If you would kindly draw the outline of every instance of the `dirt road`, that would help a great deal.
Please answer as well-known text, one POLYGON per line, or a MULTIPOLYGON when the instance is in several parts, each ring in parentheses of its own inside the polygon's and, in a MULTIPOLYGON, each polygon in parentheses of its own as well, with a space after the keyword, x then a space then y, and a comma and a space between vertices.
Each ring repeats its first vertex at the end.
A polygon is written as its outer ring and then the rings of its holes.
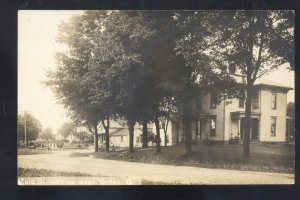
POLYGON ((75 151, 57 151, 52 154, 26 155, 18 156, 18 167, 27 168, 47 169, 63 171, 87 173, 92 175, 95 177, 67 177, 59 178, 55 177, 49 178, 22 178, 18 180, 21 185, 57 185, 62 184, 70 185, 74 184, 87 185, 94 185, 111 184, 115 185, 122 184, 140 184, 144 182, 155 182, 177 184, 290 184, 294 183, 294 175, 292 174, 271 173, 244 171, 233 170, 213 169, 201 168, 195 167, 175 166, 152 164, 137 163, 111 160, 98 159, 91 157, 69 157, 68 155, 75 151))

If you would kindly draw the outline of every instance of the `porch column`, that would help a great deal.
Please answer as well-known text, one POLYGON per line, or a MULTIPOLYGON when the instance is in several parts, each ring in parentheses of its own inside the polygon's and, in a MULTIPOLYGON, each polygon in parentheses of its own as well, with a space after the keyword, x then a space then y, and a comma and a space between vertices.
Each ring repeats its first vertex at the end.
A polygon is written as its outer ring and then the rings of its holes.
POLYGON ((239 138, 241 138, 240 127, 241 122, 241 118, 239 118, 238 121, 238 130, 237 130, 239 138))
POLYGON ((229 136, 230 134, 229 140, 232 134, 233 134, 232 131, 232 118, 230 114, 229 116, 230 123, 229 132, 229 136))

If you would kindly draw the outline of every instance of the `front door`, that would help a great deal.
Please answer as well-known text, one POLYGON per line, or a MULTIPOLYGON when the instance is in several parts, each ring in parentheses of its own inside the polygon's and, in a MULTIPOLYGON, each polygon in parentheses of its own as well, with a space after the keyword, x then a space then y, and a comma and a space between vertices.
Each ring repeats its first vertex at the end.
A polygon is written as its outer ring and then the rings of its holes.
POLYGON ((254 140, 258 140, 259 132, 259 122, 257 118, 252 118, 252 122, 251 135, 251 139, 254 140))
MULTIPOLYGON (((256 118, 251 118, 251 130, 250 128, 251 137, 250 135, 251 140, 258 140, 259 138, 259 120, 256 118)), ((243 139, 244 137, 245 120, 245 118, 241 118, 240 125, 240 138, 243 139)))

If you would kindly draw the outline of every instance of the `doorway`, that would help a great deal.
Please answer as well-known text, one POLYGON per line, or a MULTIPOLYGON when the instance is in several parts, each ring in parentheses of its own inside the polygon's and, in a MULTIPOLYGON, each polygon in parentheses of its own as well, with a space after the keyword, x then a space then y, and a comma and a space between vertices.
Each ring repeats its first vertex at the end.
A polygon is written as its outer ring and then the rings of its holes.
MULTIPOLYGON (((251 118, 251 122, 250 135, 250 139, 253 140, 258 140, 259 138, 259 119, 257 118, 251 118)), ((245 120, 245 119, 246 118, 241 118, 240 127, 240 137, 243 141, 244 137, 245 120)))

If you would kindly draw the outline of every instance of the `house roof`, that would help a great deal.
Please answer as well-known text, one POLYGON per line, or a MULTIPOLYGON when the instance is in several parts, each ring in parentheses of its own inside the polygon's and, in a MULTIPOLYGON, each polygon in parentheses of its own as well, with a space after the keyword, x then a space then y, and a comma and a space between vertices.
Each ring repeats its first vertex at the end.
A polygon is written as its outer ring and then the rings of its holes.
POLYGON ((259 86, 267 86, 276 87, 288 90, 292 90, 293 88, 289 86, 279 83, 264 79, 259 78, 259 79, 256 80, 254 84, 254 85, 259 86))
POLYGON ((119 129, 115 129, 111 130, 110 135, 110 136, 114 137, 115 136, 127 136, 129 132, 127 128, 117 128, 119 129))
MULTIPOLYGON (((289 86, 279 83, 265 79, 259 78, 254 82, 255 87, 256 86, 263 86, 274 87, 283 89, 288 90, 292 90, 293 88, 289 86)), ((234 78, 236 82, 241 83, 246 83, 246 77, 245 75, 235 74, 231 74, 231 77, 234 78)))

